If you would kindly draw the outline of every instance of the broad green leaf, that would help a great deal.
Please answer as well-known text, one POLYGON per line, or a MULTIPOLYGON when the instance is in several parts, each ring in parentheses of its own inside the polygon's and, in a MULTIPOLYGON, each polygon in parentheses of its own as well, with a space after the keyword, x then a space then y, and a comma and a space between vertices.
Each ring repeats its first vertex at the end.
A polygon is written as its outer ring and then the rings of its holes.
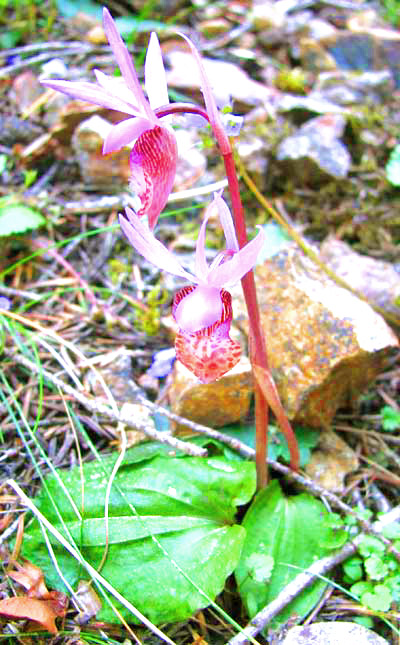
MULTIPOLYGON (((322 503, 306 493, 291 497, 285 497, 280 488, 278 482, 273 481, 269 486, 258 494, 244 517, 243 524, 247 532, 240 560, 235 572, 240 594, 251 618, 263 607, 276 598, 288 583, 316 560, 331 552, 322 545, 327 542, 327 533, 331 530, 324 521, 324 517, 327 512, 322 503), (274 566, 268 583, 260 582, 254 574, 250 565, 254 564, 253 554, 273 557, 274 566)), ((273 620, 270 626, 276 628, 295 615, 302 616, 308 613, 317 602, 326 586, 326 582, 319 580, 303 592, 273 620)))
MULTIPOLYGON (((109 507, 109 516, 132 515, 129 504, 133 505, 137 512, 144 515, 185 515, 201 517, 209 517, 220 522, 232 522, 236 512, 236 506, 246 503, 254 492, 254 463, 229 460, 222 457, 215 457, 206 459, 185 457, 170 458, 162 456, 148 459, 156 451, 164 449, 158 445, 149 443, 147 452, 143 445, 128 451, 125 459, 117 474, 111 493, 109 507), (118 491, 118 487, 123 490, 123 495, 118 491)), ((103 517, 106 492, 109 476, 117 457, 112 457, 102 463, 94 462, 85 465, 84 476, 84 517, 103 517)), ((65 519, 75 520, 76 516, 68 499, 60 490, 60 486, 56 477, 50 476, 46 481, 49 492, 57 501, 57 507, 65 519)), ((59 475, 78 508, 81 508, 82 488, 79 468, 68 471, 60 471, 59 475)), ((46 491, 43 488, 37 499, 44 514, 51 520, 57 520, 57 514, 48 498, 46 491)))
MULTIPOLYGON (((236 506, 248 502, 255 490, 255 469, 253 463, 217 457, 208 458, 153 456, 156 451, 155 444, 149 444, 146 450, 141 446, 128 452, 126 460, 116 475, 111 492, 109 511, 108 555, 101 573, 111 584, 155 624, 183 620, 208 603, 200 589, 212 600, 222 590, 226 579, 238 562, 246 531, 235 523, 236 506), (128 502, 137 510, 139 517, 129 507, 128 502)), ((63 527, 44 488, 35 500, 36 505, 66 538, 69 534, 88 562, 95 568, 100 566, 106 543, 106 526, 104 518, 104 505, 107 482, 116 457, 103 461, 103 468, 96 462, 84 465, 84 511, 82 523, 53 475, 46 479, 47 489, 54 498, 65 523, 63 527)), ((23 555, 44 570, 47 582, 54 588, 63 589, 63 584, 51 560, 40 528, 35 519, 24 534, 23 555)), ((59 567, 69 584, 75 589, 80 579, 89 579, 82 566, 59 545, 56 539, 49 535, 59 567)), ((78 468, 60 473, 61 478, 77 507, 81 509, 81 475, 78 468)), ((105 602, 97 619, 118 622, 105 602)), ((123 616, 131 622, 134 618, 120 605, 116 603, 123 616)))
POLYGON ((45 218, 37 211, 23 204, 11 203, 0 206, 0 236, 6 236, 25 232, 26 230, 30 230, 38 228, 46 223, 45 218))
MULTIPOLYGON (((294 429, 299 446, 300 458, 300 466, 303 467, 309 462, 311 455, 311 450, 317 445, 319 438, 319 432, 306 427, 299 426, 294 429)), ((269 436, 268 455, 270 459, 276 460, 280 458, 289 463, 290 459, 290 455, 285 437, 276 426, 269 425, 269 436)), ((255 424, 245 424, 241 422, 222 427, 223 432, 228 435, 243 442, 251 448, 255 448, 255 424)))

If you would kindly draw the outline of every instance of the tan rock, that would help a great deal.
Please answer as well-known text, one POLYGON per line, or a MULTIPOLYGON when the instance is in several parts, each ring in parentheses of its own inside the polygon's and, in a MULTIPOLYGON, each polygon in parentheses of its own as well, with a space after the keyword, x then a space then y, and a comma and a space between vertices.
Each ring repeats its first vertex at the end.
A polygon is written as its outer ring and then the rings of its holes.
MULTIPOLYGON (((195 376, 180 363, 176 362, 168 393, 169 401, 173 412, 201 424, 213 427, 219 427, 239 420, 248 414, 253 389, 251 369, 249 360, 243 356, 238 364, 218 381, 210 384, 201 384, 195 376)), ((177 428, 177 432, 183 432, 188 433, 188 428, 183 426, 177 428)))
MULTIPOLYGON (((354 402, 365 387, 371 384, 384 367, 388 358, 398 346, 398 339, 382 318, 367 304, 334 283, 293 246, 267 261, 255 271, 262 325, 266 337, 270 367, 283 404, 289 418, 313 427, 328 427, 337 409, 354 402)), ((233 313, 235 322, 247 333, 247 316, 242 295, 233 298, 233 313)))
POLYGON ((72 138, 72 145, 79 164, 82 177, 85 183, 92 188, 107 188, 126 185, 129 180, 131 172, 129 162, 130 150, 126 148, 108 155, 102 155, 103 142, 113 125, 98 115, 94 115, 81 123, 76 129, 72 138))
POLYGON ((317 483, 324 488, 333 492, 344 492, 345 476, 358 469, 359 461, 354 451, 338 436, 334 432, 326 431, 321 433, 317 449, 314 451, 310 460, 306 467, 306 471, 313 481, 317 483))

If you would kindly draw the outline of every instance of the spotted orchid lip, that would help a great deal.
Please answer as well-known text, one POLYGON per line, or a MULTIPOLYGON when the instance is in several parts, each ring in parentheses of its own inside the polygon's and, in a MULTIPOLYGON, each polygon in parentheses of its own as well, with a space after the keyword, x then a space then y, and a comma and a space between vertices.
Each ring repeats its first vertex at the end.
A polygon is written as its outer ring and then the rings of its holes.
MULTIPOLYGON (((221 306, 221 314, 218 320, 193 332, 186 331, 181 328, 176 337, 175 342, 176 358, 205 385, 219 379, 239 362, 241 354, 241 348, 238 342, 230 338, 229 334, 232 317, 232 299, 229 292, 223 289, 217 293, 221 306)), ((179 305, 187 299, 198 288, 189 286, 183 288, 175 295, 172 312, 180 327, 179 312, 179 305)))

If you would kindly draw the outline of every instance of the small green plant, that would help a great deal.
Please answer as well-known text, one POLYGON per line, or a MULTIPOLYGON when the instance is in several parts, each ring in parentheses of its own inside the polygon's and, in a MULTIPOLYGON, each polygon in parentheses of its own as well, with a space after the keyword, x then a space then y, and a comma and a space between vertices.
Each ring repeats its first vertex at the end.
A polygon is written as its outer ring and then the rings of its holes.
POLYGON ((38 173, 39 172, 35 169, 25 169, 27 170, 23 170, 24 180, 24 187, 29 188, 36 180, 38 173))
POLYGON ((396 27, 400 25, 400 4, 399 0, 383 0, 384 11, 383 14, 386 20, 387 20, 396 27))
POLYGON ((385 168, 386 172, 386 176, 388 180, 392 185, 396 186, 400 186, 400 144, 397 144, 391 153, 388 161, 385 168))
POLYGON ((298 94, 306 94, 307 88, 307 76, 303 70, 298 67, 291 69, 284 67, 277 75, 274 82, 275 86, 282 91, 286 92, 290 92, 298 94))
MULTIPOLYGON (((344 582, 350 585, 350 592, 357 596, 363 605, 374 611, 381 612, 389 611, 392 603, 400 601, 400 565, 394 556, 387 552, 385 545, 374 536, 366 535, 361 537, 358 549, 358 554, 350 558, 343 564, 344 582)), ((381 531, 386 538, 394 539, 394 545, 397 550, 400 546, 400 524, 390 524, 381 531)))
POLYGON ((382 426, 383 431, 391 432, 400 429, 400 412, 392 407, 388 405, 381 408, 382 426))
POLYGON ((138 306, 134 306, 136 311, 135 327, 140 331, 144 331, 147 335, 152 336, 158 332, 160 327, 161 307, 166 301, 167 297, 167 293, 158 286, 155 286, 148 294, 146 300, 146 309, 139 308, 138 306))
POLYGON ((0 199, 0 237, 22 233, 28 230, 36 229, 44 225, 46 221, 42 214, 36 210, 17 201, 11 195, 0 199))

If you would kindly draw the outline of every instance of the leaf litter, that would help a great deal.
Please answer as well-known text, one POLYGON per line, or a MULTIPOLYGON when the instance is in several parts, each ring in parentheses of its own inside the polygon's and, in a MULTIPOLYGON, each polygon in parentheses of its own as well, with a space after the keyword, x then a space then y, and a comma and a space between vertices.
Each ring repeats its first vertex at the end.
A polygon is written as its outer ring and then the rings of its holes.
MULTIPOLYGON (((184 455, 182 444, 140 444, 128 451, 107 492, 115 456, 107 457, 116 447, 123 448, 125 427, 117 413, 123 402, 144 399, 166 404, 165 375, 146 375, 155 353, 172 345, 166 318, 169 300, 158 308, 144 295, 159 284, 170 297, 179 285, 174 278, 161 277, 146 263, 130 253, 118 232, 115 216, 131 199, 120 188, 115 196, 87 187, 70 144, 76 125, 94 109, 48 96, 23 119, 28 81, 22 98, 16 80, 39 54, 30 83, 35 84, 41 64, 59 55, 70 70, 78 69, 83 59, 86 70, 100 64, 112 72, 109 51, 81 38, 93 27, 93 17, 80 22, 57 14, 52 7, 47 17, 38 6, 29 21, 8 10, 16 25, 14 42, 1 42, 5 50, 1 80, 1 198, 14 197, 27 218, 35 214, 36 221, 19 229, 40 227, 40 236, 8 228, 2 234, 0 262, 1 458, 6 468, 0 501, 6 517, 14 518, 24 510, 5 479, 17 480, 57 527, 73 540, 99 567, 106 544, 108 551, 102 573, 112 576, 117 556, 122 561, 114 572, 116 584, 128 558, 142 557, 149 569, 134 565, 122 580, 122 593, 132 577, 143 576, 151 599, 160 585, 164 594, 175 574, 168 561, 189 555, 185 539, 201 563, 194 571, 201 593, 189 585, 179 599, 180 573, 170 593, 187 612, 174 614, 168 600, 156 595, 155 622, 179 621, 163 630, 176 643, 192 642, 199 631, 205 643, 226 642, 238 631, 212 604, 216 595, 218 606, 242 625, 265 604, 246 591, 240 594, 229 574, 235 567, 238 580, 245 565, 252 583, 272 592, 266 548, 241 549, 245 528, 259 508, 256 501, 248 508, 255 486, 249 482, 245 492, 220 483, 230 472, 220 467, 218 487, 208 472, 195 493, 193 483, 206 466, 201 458, 184 455), (125 357, 125 373, 102 380, 103 366, 94 359, 114 362, 116 349, 125 357), (70 492, 74 518, 62 506, 60 491, 65 476, 73 485, 70 492), (177 483, 179 464, 196 462, 200 463, 177 483), (167 555, 160 561, 153 541, 160 533, 167 555), (139 516, 151 518, 148 536, 137 530, 139 516), (49 485, 62 520, 45 499, 45 487, 49 485), (115 551, 117 544, 139 542, 138 556, 131 549, 115 551), (137 517, 120 497, 119 486, 124 496, 132 494, 137 517), (96 383, 96 405, 89 409, 84 404, 94 391, 92 374, 96 383), (161 331, 153 336, 147 332, 157 315, 161 331), (195 551, 203 539, 214 554, 207 567, 210 551, 195 551), (108 493, 108 529, 104 520, 104 503, 108 493), (73 383, 75 392, 63 390, 63 383, 73 383), (135 488, 134 471, 140 475, 140 488, 135 488), (39 32, 50 42, 36 43, 39 32), (162 474, 166 464, 172 464, 168 477, 162 474), (115 416, 102 414, 108 405, 115 416), (90 479, 94 467, 98 478, 90 479)), ((246 22, 240 6, 231 2, 218 28, 225 34, 217 57, 226 57, 267 91, 262 96, 238 97, 246 128, 262 143, 259 166, 269 170, 258 177, 259 187, 316 244, 330 234, 350 245, 355 252, 398 266, 399 221, 397 216, 396 159, 398 98, 394 90, 390 96, 382 80, 364 88, 363 102, 338 106, 348 114, 341 140, 350 150, 351 164, 346 177, 340 181, 303 174, 300 183, 280 165, 276 152, 281 141, 293 135, 327 103, 313 96, 288 110, 284 100, 292 88, 302 94, 325 73, 311 64, 311 46, 302 40, 294 25, 321 20, 336 27, 339 11, 311 5, 306 18, 298 7, 277 22, 246 22), (298 51, 305 74, 293 84, 290 79, 291 59, 298 51)), ((396 509, 395 484, 399 469, 397 429, 399 370, 393 361, 351 410, 345 407, 332 423, 365 463, 348 478, 340 502, 376 513, 396 509)), ((60 595, 54 564, 34 522, 27 525, 23 547, 30 555, 4 577, 0 602, 5 633, 13 633, 16 619, 34 620, 52 634, 62 623, 68 634, 79 627, 76 610, 68 613, 53 601, 60 595), (18 585, 12 597, 11 579, 18 585)), ((374 584, 370 563, 360 572, 369 598, 346 600, 345 590, 350 588, 343 573, 332 578, 343 586, 322 602, 310 620, 369 615, 373 629, 390 640, 396 628, 396 565, 391 564, 393 574, 374 584), (390 606, 391 630, 382 620, 381 608, 390 606)), ((191 197, 160 222, 158 234, 186 259, 196 221, 196 190, 191 197)), ((215 459, 252 479, 251 466, 224 444, 205 440, 210 462, 215 459)), ((205 9, 191 7, 191 19, 206 44, 204 54, 210 57, 219 41, 205 9)), ((49 538, 66 582, 71 572, 75 593, 84 570, 67 557, 51 534, 49 538)), ((329 101, 360 92, 359 79, 341 71, 341 87, 329 92, 329 101)), ((222 176, 204 132, 198 135, 208 165, 207 182, 218 181, 222 176)), ((2 525, 5 537, 1 546, 4 563, 10 558, 14 523, 12 518, 2 525)), ((277 471, 287 505, 296 506, 289 473, 277 471)), ((266 219, 257 201, 248 194, 249 227, 266 219)), ((188 9, 182 1, 172 21, 185 30, 188 9)), ((314 51, 339 51, 314 32, 314 51)), ((132 48, 137 55, 147 40, 137 31, 132 48)), ((104 619, 114 622, 116 618, 100 594, 104 619)), ((102 623, 110 638, 123 638, 123 632, 102 623)), ((80 633, 100 632, 95 617, 80 633)), ((253 423, 251 409, 239 424, 244 430, 253 423)), ((271 564, 271 574, 285 587, 287 580, 271 564)), ((134 627, 143 642, 150 642, 149 631, 134 627)), ((256 521, 254 532, 262 542, 264 523, 256 521)), ((285 519, 290 539, 301 531, 285 519)), ((398 296, 393 295, 390 312, 398 317, 398 296)), ((369 33, 369 39, 386 38, 391 28, 386 24, 387 34, 369 33)), ((310 558, 321 556, 318 539, 310 558)), ((186 574, 192 573, 190 559, 181 566, 186 574)), ((277 495, 277 479, 265 495, 277 495)), ((320 503, 308 496, 306 503, 316 509, 320 503)), ((352 8, 347 9, 348 27, 351 33, 352 8)), ((18 212, 8 213, 7 227, 18 212)), ((373 70, 385 62, 371 60, 373 70)), ((23 635, 27 627, 20 622, 16 624, 23 635)), ((308 614, 316 599, 306 602, 308 614)), ((201 445, 192 434, 190 445, 201 445)), ((184 85, 177 83, 177 92, 185 92, 184 85)), ((260 644, 267 637, 256 632, 260 644)), ((143 613, 152 601, 144 601, 143 613)), ((168 421, 167 436, 174 421, 168 421)))

